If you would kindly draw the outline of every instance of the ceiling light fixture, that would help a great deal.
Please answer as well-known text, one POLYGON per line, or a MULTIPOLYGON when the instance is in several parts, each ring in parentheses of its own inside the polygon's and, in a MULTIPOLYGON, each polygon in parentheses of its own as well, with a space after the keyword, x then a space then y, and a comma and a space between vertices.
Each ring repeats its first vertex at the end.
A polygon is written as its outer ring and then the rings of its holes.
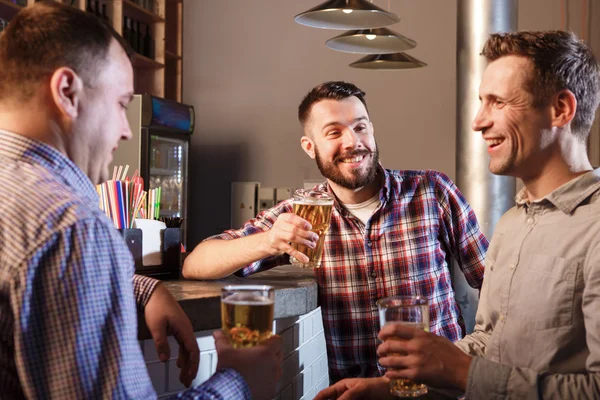
POLYGON ((377 29, 355 30, 349 31, 331 39, 327 40, 326 45, 332 49, 339 51, 352 53, 365 54, 372 54, 376 53, 383 54, 396 53, 411 49, 417 46, 415 41, 389 29, 385 28, 375 28, 377 29))
POLYGON ((327 29, 347 30, 360 29, 378 28, 390 25, 399 22, 400 19, 394 14, 384 10, 365 0, 329 0, 309 10, 299 14, 294 18, 297 23, 311 27, 327 29))
POLYGON ((354 68, 382 70, 409 69, 427 66, 427 64, 419 60, 404 53, 394 53, 390 54, 374 54, 368 55, 348 65, 354 68))

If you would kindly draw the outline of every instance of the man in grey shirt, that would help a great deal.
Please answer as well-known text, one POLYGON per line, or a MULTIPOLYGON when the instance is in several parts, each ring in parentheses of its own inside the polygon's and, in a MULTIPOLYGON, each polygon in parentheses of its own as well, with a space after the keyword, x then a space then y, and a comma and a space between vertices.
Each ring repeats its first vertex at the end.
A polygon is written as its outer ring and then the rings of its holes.
POLYGON ((495 34, 487 41, 482 53, 489 62, 480 85, 480 109, 473 122, 473 130, 481 132, 490 156, 489 170, 494 174, 515 176, 523 180, 525 187, 518 193, 515 206, 504 215, 497 225, 485 261, 485 274, 474 332, 453 345, 447 339, 400 324, 386 325, 378 336, 385 342, 378 347, 380 365, 389 368, 384 378, 345 380, 321 392, 316 398, 383 398, 389 396, 387 388, 389 378, 409 378, 435 387, 459 389, 470 399, 600 399, 600 170, 593 170, 587 155, 586 143, 600 99, 600 67, 588 47, 571 33, 553 31, 495 34))

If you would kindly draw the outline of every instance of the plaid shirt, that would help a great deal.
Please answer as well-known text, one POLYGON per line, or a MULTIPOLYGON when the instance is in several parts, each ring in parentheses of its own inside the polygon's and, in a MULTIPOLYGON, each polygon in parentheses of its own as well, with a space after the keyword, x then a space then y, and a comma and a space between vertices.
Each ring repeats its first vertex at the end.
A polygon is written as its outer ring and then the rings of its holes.
MULTIPOLYGON (((383 370, 378 367, 376 351, 380 327, 376 302, 381 298, 397 295, 423 295, 429 298, 431 332, 455 341, 464 336, 459 323, 460 311, 454 295, 447 258, 456 258, 470 286, 480 289, 483 277, 483 264, 488 242, 480 230, 474 212, 451 180, 441 173, 433 171, 392 171, 384 169, 384 185, 379 193, 380 204, 365 225, 335 201, 330 226, 325 241, 321 268, 314 271, 319 285, 319 298, 323 316, 331 381, 358 376, 378 376, 383 370)), ((292 212, 292 199, 282 202, 249 221, 240 230, 230 230, 211 238, 233 239, 270 229, 280 213, 292 212)), ((290 262, 289 256, 285 255, 260 260, 241 269, 236 274, 245 276, 290 262)), ((331 191, 325 183, 316 188, 331 191)))
MULTIPOLYGON (((142 307, 148 302, 157 281, 134 274, 133 260, 123 240, 104 213, 99 210, 96 189, 81 170, 54 148, 13 133, 0 131, 0 281, 0 397, 21 398, 62 398, 69 399, 132 398, 141 399, 156 398, 137 339, 136 303, 142 307)), ((226 399, 250 398, 248 388, 242 377, 234 370, 224 370, 200 387, 179 394, 177 398, 226 399)))

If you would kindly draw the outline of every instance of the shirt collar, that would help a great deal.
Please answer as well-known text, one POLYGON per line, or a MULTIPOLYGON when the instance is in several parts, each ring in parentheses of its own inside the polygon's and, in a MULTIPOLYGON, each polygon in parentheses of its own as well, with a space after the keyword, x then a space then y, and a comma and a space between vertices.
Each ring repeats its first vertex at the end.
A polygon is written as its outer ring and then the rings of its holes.
MULTIPOLYGON (((600 189, 600 168, 599 168, 577 177, 562 185, 543 198, 531 202, 536 204, 548 201, 566 214, 570 214, 587 198, 600 189)), ((522 188, 517 195, 515 199, 517 205, 521 207, 529 204, 526 188, 522 188)))
MULTIPOLYGON (((391 183, 391 175, 389 171, 384 168, 379 163, 377 172, 379 179, 379 174, 383 174, 383 185, 379 193, 379 197, 382 204, 386 203, 389 200, 391 183)), ((333 191, 327 181, 317 186, 318 190, 326 190, 334 199, 334 207, 341 213, 345 215, 349 212, 339 203, 337 197, 333 191)))
POLYGON ((39 165, 52 173, 59 178, 69 187, 73 189, 78 193, 94 201, 98 202, 98 196, 94 186, 88 177, 69 159, 55 148, 42 142, 28 138, 22 135, 4 130, 0 130, 0 157, 23 162, 39 165))

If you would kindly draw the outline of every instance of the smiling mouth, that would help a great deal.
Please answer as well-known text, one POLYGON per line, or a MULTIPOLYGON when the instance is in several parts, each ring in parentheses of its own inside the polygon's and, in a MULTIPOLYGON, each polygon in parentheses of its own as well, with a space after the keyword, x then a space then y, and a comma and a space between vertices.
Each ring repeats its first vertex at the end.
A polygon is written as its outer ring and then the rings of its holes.
POLYGON ((505 139, 493 138, 495 139, 485 139, 487 146, 491 149, 496 147, 503 143, 505 139))
POLYGON ((341 158, 339 161, 343 163, 358 163, 362 161, 365 157, 365 155, 358 155, 360 156, 356 156, 347 158, 341 158))

